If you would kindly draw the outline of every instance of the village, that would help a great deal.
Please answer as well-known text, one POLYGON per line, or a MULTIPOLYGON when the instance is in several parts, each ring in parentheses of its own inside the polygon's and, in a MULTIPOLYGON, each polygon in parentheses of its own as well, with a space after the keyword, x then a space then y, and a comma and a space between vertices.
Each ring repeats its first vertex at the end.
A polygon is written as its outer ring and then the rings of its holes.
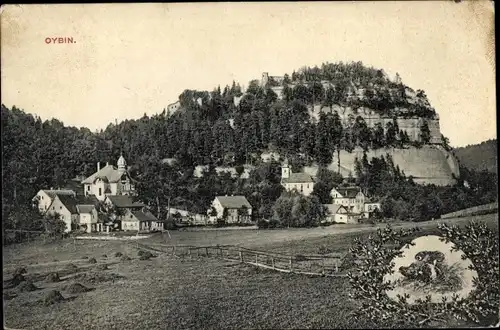
MULTIPOLYGON (((94 174, 80 181, 74 179, 72 187, 41 189, 32 199, 34 205, 43 216, 57 217, 65 223, 65 233, 77 230, 87 233, 107 233, 118 231, 145 233, 165 230, 165 220, 158 219, 145 204, 141 203, 135 187, 136 180, 131 177, 125 158, 121 155, 115 166, 108 163, 102 169, 99 162, 94 174)), ((252 211, 252 206, 245 196, 231 196, 216 196, 205 214, 196 214, 183 209, 169 208, 166 216, 180 226, 247 225, 255 224, 257 220, 252 211)), ((339 187, 331 189, 332 204, 324 204, 325 217, 321 225, 338 224, 354 224, 374 216, 381 208, 380 203, 371 199, 363 193, 359 187, 339 187)), ((286 159, 281 166, 281 183, 285 191, 299 193, 307 197, 312 193, 315 182, 314 177, 306 173, 293 173, 286 159)))

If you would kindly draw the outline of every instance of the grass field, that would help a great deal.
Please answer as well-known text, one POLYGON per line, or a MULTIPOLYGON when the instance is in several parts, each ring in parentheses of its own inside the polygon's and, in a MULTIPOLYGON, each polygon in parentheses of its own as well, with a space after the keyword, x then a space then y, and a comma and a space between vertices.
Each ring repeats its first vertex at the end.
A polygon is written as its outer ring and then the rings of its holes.
MULTIPOLYGON (((3 290, 17 296, 4 301, 5 325, 10 328, 23 329, 188 329, 259 328, 365 328, 373 326, 367 319, 353 317, 352 312, 360 306, 348 298, 348 284, 345 278, 327 278, 278 273, 209 258, 185 259, 164 255, 148 260, 139 260, 133 243, 110 241, 64 241, 42 245, 38 243, 22 244, 4 247, 4 279, 12 277, 12 273, 19 265, 27 268, 26 278, 31 279, 38 290, 23 292, 17 288, 3 290), (40 301, 53 289, 59 290, 66 300, 47 306, 40 301), (67 285, 79 282, 93 291, 74 294, 67 291, 67 285), (46 274, 59 271, 62 281, 54 283, 46 281, 46 274), (132 260, 124 261, 114 255, 117 251, 130 256, 132 260), (67 263, 73 263, 78 268, 68 271, 67 263), (90 264, 86 258, 96 258, 97 264, 90 264), (108 264, 108 270, 97 269, 101 264, 108 264)), ((361 232, 356 232, 351 228, 342 229, 329 227, 320 232, 321 228, 259 231, 252 230, 205 232, 170 232, 171 237, 158 235, 145 239, 140 243, 154 242, 197 245, 238 244, 247 247, 297 254, 318 254, 321 246, 333 254, 346 252, 354 236, 364 235, 375 228, 363 227, 361 232)), ((476 217, 487 222, 498 231, 498 214, 476 217)), ((435 223, 422 225, 427 230, 431 230, 435 223)), ((463 225, 471 218, 457 220, 463 225)))

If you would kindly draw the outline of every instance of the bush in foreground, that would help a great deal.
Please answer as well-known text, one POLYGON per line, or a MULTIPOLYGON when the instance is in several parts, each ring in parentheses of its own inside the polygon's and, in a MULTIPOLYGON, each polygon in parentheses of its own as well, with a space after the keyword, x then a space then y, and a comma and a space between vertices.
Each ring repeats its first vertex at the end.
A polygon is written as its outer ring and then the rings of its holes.
POLYGON ((454 243, 456 249, 464 253, 462 259, 470 259, 472 265, 468 268, 477 272, 478 278, 474 279, 475 289, 465 298, 461 299, 455 294, 449 302, 444 300, 440 303, 431 302, 430 294, 424 299, 417 299, 413 305, 408 302, 409 295, 399 296, 399 301, 390 299, 386 292, 395 288, 393 283, 384 281, 384 276, 393 272, 394 258, 402 254, 401 248, 411 245, 411 240, 416 237, 418 229, 393 231, 389 225, 383 230, 379 229, 375 236, 370 235, 367 240, 356 239, 350 250, 350 259, 353 269, 348 275, 352 289, 351 297, 360 300, 364 306, 358 312, 369 317, 376 326, 387 327, 418 327, 429 326, 433 327, 457 325, 465 322, 469 325, 476 324, 483 326, 488 326, 498 322, 499 304, 500 299, 499 286, 499 252, 498 235, 490 230, 485 224, 479 224, 472 222, 463 229, 456 226, 438 225, 442 241, 454 243))

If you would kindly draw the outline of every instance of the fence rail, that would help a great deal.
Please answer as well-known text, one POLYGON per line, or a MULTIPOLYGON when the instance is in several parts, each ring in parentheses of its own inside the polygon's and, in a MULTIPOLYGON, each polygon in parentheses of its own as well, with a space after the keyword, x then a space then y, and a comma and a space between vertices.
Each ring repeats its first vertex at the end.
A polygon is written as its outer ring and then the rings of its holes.
POLYGON ((340 257, 316 255, 289 255, 256 250, 230 245, 206 246, 178 245, 169 245, 157 243, 148 243, 148 245, 136 242, 130 244, 137 248, 182 257, 196 258, 203 257, 210 257, 228 261, 237 262, 286 273, 295 273, 300 274, 333 277, 342 277, 347 276, 342 272, 341 261, 340 257))
POLYGON ((498 202, 493 202, 495 203, 491 203, 473 207, 441 215, 441 219, 460 217, 472 215, 477 215, 477 213, 487 212, 491 212, 492 213, 498 211, 498 202))

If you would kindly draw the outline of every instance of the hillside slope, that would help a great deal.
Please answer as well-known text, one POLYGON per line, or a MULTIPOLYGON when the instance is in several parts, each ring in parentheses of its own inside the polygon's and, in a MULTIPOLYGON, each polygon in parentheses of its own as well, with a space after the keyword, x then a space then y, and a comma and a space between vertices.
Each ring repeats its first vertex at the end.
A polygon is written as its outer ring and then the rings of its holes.
POLYGON ((497 173, 497 139, 492 139, 475 145, 471 145, 464 147, 454 149, 454 152, 461 164, 470 169, 479 170, 487 170, 494 173, 497 173))

